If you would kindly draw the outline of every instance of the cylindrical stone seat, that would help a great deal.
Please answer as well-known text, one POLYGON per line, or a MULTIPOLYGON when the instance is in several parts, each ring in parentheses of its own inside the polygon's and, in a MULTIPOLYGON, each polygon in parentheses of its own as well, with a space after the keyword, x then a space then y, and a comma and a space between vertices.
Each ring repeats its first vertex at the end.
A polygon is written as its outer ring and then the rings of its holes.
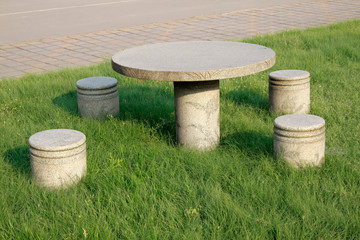
POLYGON ((31 165, 31 172, 35 183, 41 186, 49 188, 65 188, 78 182, 86 173, 86 138, 84 134, 78 131, 69 129, 53 129, 39 132, 33 135, 29 139, 29 145, 31 165))
POLYGON ((90 77, 79 80, 76 84, 77 86, 77 95, 78 109, 81 116, 87 118, 102 118, 108 115, 117 116, 119 112, 119 101, 117 81, 115 78, 107 77, 90 77))
POLYGON ((325 120, 322 118, 314 115, 304 114, 290 114, 288 115, 284 115, 279 117, 274 120, 274 157, 277 159, 281 158, 294 167, 321 166, 324 160, 325 152, 325 120))
POLYGON ((310 112, 310 73, 306 71, 300 70, 279 70, 281 71, 276 71, 269 74, 269 103, 271 111, 282 114, 289 114, 302 113, 306 114, 310 112))

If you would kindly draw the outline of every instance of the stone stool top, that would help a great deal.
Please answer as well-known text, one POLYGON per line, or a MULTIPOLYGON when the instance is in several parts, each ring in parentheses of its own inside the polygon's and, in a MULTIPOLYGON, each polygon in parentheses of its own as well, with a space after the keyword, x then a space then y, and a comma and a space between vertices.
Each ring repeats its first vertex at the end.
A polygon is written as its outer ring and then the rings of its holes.
POLYGON ((47 130, 39 132, 33 135, 29 139, 29 143, 31 148, 33 148, 44 151, 55 151, 53 152, 67 150, 76 148, 84 144, 86 140, 86 136, 82 133, 78 131, 69 129, 50 129, 52 130, 47 130))
POLYGON ((325 120, 322 118, 318 116, 306 114, 287 114, 289 115, 284 115, 279 117, 274 120, 274 127, 278 128, 279 129, 290 131, 297 131, 301 132, 306 131, 311 131, 319 129, 325 126, 325 120))
POLYGON ((293 81, 299 80, 310 77, 310 73, 306 71, 300 70, 278 70, 280 71, 275 71, 270 73, 269 76, 270 79, 275 80, 284 81, 288 81, 295 80, 293 81))
POLYGON ((98 90, 111 88, 117 85, 117 81, 115 78, 107 77, 88 77, 90 78, 86 78, 79 80, 78 80, 76 84, 78 88, 82 89, 93 90, 98 90))

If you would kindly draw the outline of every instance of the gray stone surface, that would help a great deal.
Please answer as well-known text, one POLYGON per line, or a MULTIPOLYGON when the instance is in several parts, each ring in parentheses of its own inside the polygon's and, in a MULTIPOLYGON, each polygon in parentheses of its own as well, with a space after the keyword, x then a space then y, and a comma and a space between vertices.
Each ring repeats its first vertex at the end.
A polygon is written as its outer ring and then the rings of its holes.
POLYGON ((76 86, 77 84, 77 88, 81 89, 92 90, 99 90, 108 89, 117 86, 117 80, 114 78, 108 77, 104 77, 98 76, 100 77, 91 77, 82 79, 77 81, 76 86))
POLYGON ((176 123, 176 132, 177 140, 179 144, 200 150, 209 150, 214 148, 219 144, 220 134, 220 106, 219 81, 203 81, 199 82, 174 82, 174 86, 176 123))
POLYGON ((244 76, 266 70, 275 64, 275 52, 272 50, 263 46, 252 44, 236 42, 214 41, 190 41, 186 42, 174 42, 146 45, 125 50, 115 54, 112 58, 112 65, 114 70, 126 76, 143 79, 166 81, 199 81, 216 80, 244 76))
POLYGON ((289 115, 284 115, 276 118, 274 121, 274 125, 275 127, 283 130, 294 131, 310 131, 315 130, 321 128, 325 126, 325 120, 319 116, 307 114, 287 114, 289 115))
MULTIPOLYGON (((72 66, 83 66, 103 62, 103 57, 114 53, 115 49, 122 49, 152 43, 178 41, 201 40, 223 40, 230 39, 239 40, 261 34, 266 34, 296 28, 304 28, 332 24, 336 22, 360 18, 360 11, 354 8, 360 0, 304 0, 257 1, 249 0, 240 1, 230 0, 237 6, 228 12, 220 10, 227 4, 223 1, 212 0, 213 4, 208 5, 209 1, 187 1, 185 6, 181 0, 176 3, 187 7, 181 9, 191 16, 196 16, 184 19, 176 17, 171 21, 162 22, 158 19, 152 24, 148 17, 143 14, 144 11, 151 15, 162 18, 166 15, 175 16, 173 11, 168 12, 162 3, 160 9, 153 1, 143 0, 139 1, 131 0, 135 5, 140 5, 143 10, 138 16, 127 7, 123 8, 115 3, 101 5, 106 6, 116 13, 115 15, 104 11, 109 21, 104 24, 104 14, 88 13, 93 23, 82 17, 85 10, 93 9, 94 12, 99 13, 98 6, 89 6, 77 8, 57 8, 44 9, 44 4, 34 4, 35 1, 13 0, 8 2, 10 6, 15 4, 17 8, 7 9, 6 4, 0 10, 3 10, 2 20, 8 24, 0 24, 3 29, 0 41, 0 49, 1 53, 0 62, 0 79, 23 76, 26 72, 37 73, 72 66), (22 20, 16 28, 4 19, 15 17, 22 20), (63 14, 58 14, 54 17, 55 12, 61 12, 65 10, 72 13, 76 21, 63 14), (80 23, 77 12, 81 12, 82 19, 92 30, 84 30, 84 24, 80 23), (70 28, 76 25, 82 30, 71 33, 70 28), (161 14, 148 10, 147 5, 159 10, 161 14), (208 11, 203 12, 205 4, 208 10, 220 13, 213 15, 208 11), (38 20, 37 24, 29 19, 30 15, 38 20), (120 10, 127 12, 131 17, 121 14, 120 10), (187 10, 190 5, 193 10, 194 15, 187 10), (101 28, 95 23, 102 23, 105 28, 101 28), (144 21, 145 25, 138 25, 139 21, 144 21), (64 23, 64 19, 59 18, 65 18, 71 25, 64 23), (123 19, 115 20, 115 16, 123 19), (54 31, 55 35, 47 34, 54 31), (67 31, 62 33, 60 28, 67 31), (120 8, 113 9, 113 5, 120 8), (49 21, 54 20, 60 24, 49 21), (196 2, 198 7, 193 7, 196 2), (34 40, 22 42, 26 40, 34 40)), ((63 5, 65 1, 55 1, 35 0, 44 2, 48 5, 63 5)), ((159 0, 174 10, 174 1, 159 0)), ((66 5, 72 6, 70 2, 66 1, 66 5)), ((89 3, 89 0, 80 0, 84 2, 89 3)), ((79 0, 69 0, 75 3, 79 0)), ((100 2, 104 1, 94 0, 100 2)))
POLYGON ((84 134, 78 131, 69 129, 53 129, 36 133, 29 138, 29 145, 31 164, 31 168, 32 176, 36 184, 48 188, 65 188, 78 182, 86 173, 86 138, 84 134))
POLYGON ((300 70, 291 69, 289 70, 281 70, 272 72, 269 74, 269 78, 273 80, 285 81, 298 80, 304 79, 310 77, 310 73, 306 71, 300 70))
POLYGON ((263 46, 245 43, 218 41, 191 41, 187 42, 173 42, 147 45, 125 50, 116 54, 112 58, 112 66, 115 71, 127 76, 142 79, 165 81, 174 81, 174 87, 177 139, 178 143, 195 149, 204 150, 212 149, 218 145, 220 133, 219 125, 219 80, 229 78, 244 76, 266 70, 275 64, 275 52, 263 46))
POLYGON ((310 0, 274 0, 270 1, 264 0, 224 0, 220 1, 216 0, 197 1, 189 0, 113 0, 109 1, 99 0, 68 0, 64 1, 56 0, 52 1, 46 0, 33 0, 29 1, 19 0, 1 0, 0 17, 1 17, 0 32, 3 33, 0 39, 0 44, 45 38, 73 34, 86 33, 108 29, 121 28, 126 28, 140 25, 170 21, 197 16, 219 14, 228 12, 278 6, 280 4, 286 4, 303 3, 310 0))
POLYGON ((30 146, 36 149, 47 151, 60 151, 78 147, 83 144, 86 140, 85 135, 77 131, 68 129, 56 129, 52 130, 47 130, 39 132, 33 135, 29 138, 29 142, 30 146))
POLYGON ((291 114, 285 115, 279 117, 274 120, 274 157, 278 159, 283 159, 288 163, 296 168, 300 167, 315 166, 321 166, 324 160, 325 154, 325 120, 322 118, 314 115, 302 114, 291 114))
POLYGON ((269 103, 270 109, 274 112, 282 114, 301 113, 305 113, 305 114, 310 112, 310 73, 306 71, 298 70, 279 70, 281 71, 276 71, 269 74, 269 103))
POLYGON ((114 70, 124 75, 135 78, 174 82, 175 107, 176 119, 176 134, 178 143, 195 149, 204 150, 212 149, 218 145, 220 133, 219 114, 219 80, 229 78, 244 76, 266 70, 275 64, 275 52, 263 46, 245 43, 218 41, 191 41, 187 42, 173 42, 147 45, 125 50, 116 54, 112 58, 112 66, 114 70))
POLYGON ((119 112, 119 101, 117 81, 115 78, 105 77, 90 77, 77 81, 77 93, 78 109, 82 117, 89 118, 101 118, 105 117, 109 115, 117 116, 119 112))

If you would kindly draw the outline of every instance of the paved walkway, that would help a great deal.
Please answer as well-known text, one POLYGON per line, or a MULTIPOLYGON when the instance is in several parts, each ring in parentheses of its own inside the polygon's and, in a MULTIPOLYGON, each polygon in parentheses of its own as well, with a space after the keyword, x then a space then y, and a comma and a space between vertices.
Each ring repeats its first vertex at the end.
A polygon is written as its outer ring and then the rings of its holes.
POLYGON ((23 42, 6 45, 0 45, 0 79, 11 77, 17 77, 27 73, 38 73, 63 67, 90 65, 108 59, 116 52, 129 47, 150 43, 174 41, 203 40, 235 40, 262 34, 281 31, 288 29, 303 29, 308 27, 331 24, 340 21, 355 19, 360 19, 360 0, 314 0, 304 3, 281 5, 276 7, 236 11, 222 14, 201 16, 173 21, 136 26, 137 27, 115 29, 74 35, 23 42))

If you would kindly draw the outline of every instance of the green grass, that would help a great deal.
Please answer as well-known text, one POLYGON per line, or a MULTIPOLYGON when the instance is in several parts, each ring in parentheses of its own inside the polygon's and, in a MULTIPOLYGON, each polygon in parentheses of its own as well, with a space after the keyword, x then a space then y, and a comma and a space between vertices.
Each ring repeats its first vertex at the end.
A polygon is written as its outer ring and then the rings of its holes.
POLYGON ((0 81, 0 239, 256 239, 360 239, 360 126, 359 122, 360 112, 360 21, 352 21, 331 26, 298 31, 291 31, 244 40, 272 48, 277 53, 277 64, 270 70, 247 77, 221 81, 221 144, 216 150, 203 153, 187 150, 176 145, 173 88, 172 83, 128 79, 114 72, 108 62, 92 67, 62 70, 42 75, 27 75, 16 81, 0 81), (268 73, 279 69, 301 69, 311 72, 311 113, 323 117, 326 121, 326 139, 327 153, 323 167, 297 171, 272 159, 272 148, 273 120, 277 117, 268 111, 268 73), (31 179, 30 160, 27 140, 33 133, 52 128, 66 128, 79 130, 87 136, 87 176, 75 187, 62 191, 50 191, 37 187, 31 179), (119 79, 120 117, 101 120, 89 120, 78 117, 76 97, 76 80, 92 76, 110 76, 119 79))

